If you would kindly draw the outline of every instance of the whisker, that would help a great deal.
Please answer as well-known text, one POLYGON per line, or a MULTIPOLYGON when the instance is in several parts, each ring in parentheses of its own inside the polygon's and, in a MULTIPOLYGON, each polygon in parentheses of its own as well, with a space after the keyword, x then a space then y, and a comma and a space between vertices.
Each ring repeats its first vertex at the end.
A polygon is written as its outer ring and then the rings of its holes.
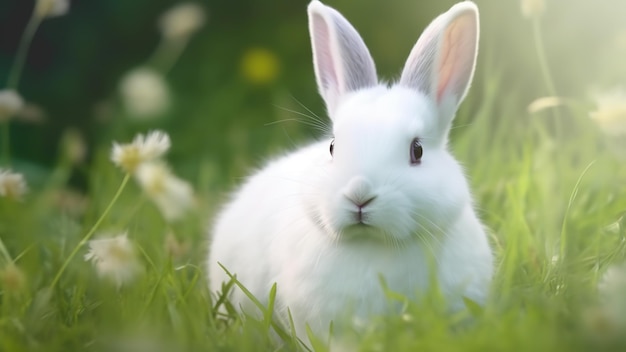
POLYGON ((449 239, 449 234, 438 225, 431 220, 425 216, 417 212, 413 212, 411 213, 419 217, 430 224, 431 225, 437 230, 438 230, 440 234, 449 239))
POLYGON ((453 126, 449 129, 452 129, 450 130, 459 128, 464 127, 468 127, 473 125, 473 123, 466 123, 468 124, 464 124, 453 126))
POLYGON ((273 106, 284 111, 299 115, 308 118, 308 120, 299 119, 295 118, 283 119, 278 121, 274 121, 266 124, 266 126, 271 125, 278 123, 293 121, 299 122, 306 125, 311 126, 325 133, 329 133, 331 130, 330 126, 316 116, 312 116, 299 111, 275 105, 273 106))
POLYGON ((312 111, 296 98, 292 95, 289 96, 295 101, 302 107, 308 111, 310 113, 317 118, 321 120, 320 116, 319 116, 312 111))
MULTIPOLYGON (((285 118, 287 119, 283 119, 266 123, 265 122, 264 126, 269 126, 281 123, 288 122, 298 122, 308 126, 310 126, 322 132, 327 133, 328 133, 328 127, 324 125, 317 123, 309 121, 296 118, 285 118)), ((299 113, 295 111, 291 112, 297 113, 299 113)))
MULTIPOLYGON (((428 239, 424 238, 418 231, 415 235, 421 240, 421 244, 422 242, 428 251, 429 250, 432 255, 435 262, 439 267, 440 263, 440 262, 434 247, 433 246, 428 239)), ((430 235, 433 240, 436 240, 435 236, 427 229, 422 226, 421 224, 417 223, 415 223, 419 226, 430 235)))

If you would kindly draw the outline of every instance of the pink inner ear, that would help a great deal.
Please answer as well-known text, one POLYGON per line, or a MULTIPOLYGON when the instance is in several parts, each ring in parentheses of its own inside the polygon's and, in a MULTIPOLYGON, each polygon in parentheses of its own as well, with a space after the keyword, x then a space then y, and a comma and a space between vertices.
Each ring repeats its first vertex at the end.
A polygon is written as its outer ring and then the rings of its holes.
POLYGON ((462 90, 465 88, 463 84, 468 80, 471 73, 471 66, 474 55, 475 48, 473 47, 475 40, 474 35, 467 35, 463 31, 474 31, 474 18, 470 15, 462 15, 449 24, 445 31, 441 45, 438 72, 439 79, 436 94, 437 102, 441 102, 444 93, 451 91, 458 95, 462 94, 462 90))
POLYGON ((337 79, 337 75, 331 52, 331 42, 330 33, 328 25, 322 16, 316 13, 313 17, 313 26, 315 33, 314 38, 315 52, 317 59, 317 66, 320 82, 322 86, 325 90, 334 85, 335 86, 338 84, 337 79))

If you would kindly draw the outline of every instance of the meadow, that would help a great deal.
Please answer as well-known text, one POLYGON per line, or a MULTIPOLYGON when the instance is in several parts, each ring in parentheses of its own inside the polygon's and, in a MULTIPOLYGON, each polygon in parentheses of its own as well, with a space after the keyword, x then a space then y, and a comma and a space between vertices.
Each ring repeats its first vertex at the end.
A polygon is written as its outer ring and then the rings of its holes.
MULTIPOLYGON (((306 1, 276 3, 277 12, 249 0, 250 11, 235 10, 236 5, 216 2, 139 1, 133 6, 121 0, 98 5, 58 0, 38 0, 25 5, 20 0, 2 4, 3 15, 12 9, 23 16, 19 31, 3 32, 0 55, 0 351, 328 351, 328 341, 316 340, 308 347, 296 340, 289 326, 279 326, 266 306, 263 318, 239 315, 224 297, 208 291, 205 263, 212 217, 246 175, 271 157, 320 136, 312 125, 312 114, 325 115, 313 78, 305 13, 306 1), (66 19, 93 36, 112 39, 100 45, 115 51, 105 56, 90 39, 62 22, 66 19), (87 25, 79 15, 99 12, 107 20, 87 25)), ((622 63, 626 48, 626 28, 619 20, 626 9, 619 1, 600 0, 593 9, 581 1, 476 1, 484 23, 476 79, 454 122, 449 148, 465 168, 480 216, 487 226, 497 263, 489 300, 483 307, 469 302, 467 310, 450 315, 435 288, 422 301, 388 292, 389 304, 401 303, 403 313, 360 324, 349 337, 360 351, 609 351, 626 349, 626 66, 622 63)), ((379 14, 376 2, 359 5, 338 1, 325 3, 336 7, 360 29, 383 73, 392 78, 410 47, 428 21, 455 1, 411 4, 411 12, 394 0, 379 14), (392 44, 386 39, 404 33, 392 44), (420 25, 408 20, 415 13, 420 25)))

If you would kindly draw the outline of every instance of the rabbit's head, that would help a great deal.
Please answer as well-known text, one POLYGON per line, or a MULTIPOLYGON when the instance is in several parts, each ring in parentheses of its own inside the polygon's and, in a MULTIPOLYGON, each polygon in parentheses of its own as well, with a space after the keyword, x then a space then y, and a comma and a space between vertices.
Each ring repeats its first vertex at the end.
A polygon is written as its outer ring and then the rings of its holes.
POLYGON ((458 106, 465 96, 474 72, 478 40, 478 10, 472 2, 461 2, 434 20, 425 30, 411 51, 398 82, 389 86, 379 84, 374 63, 365 44, 357 32, 340 13, 314 0, 308 7, 309 23, 317 84, 331 120, 333 135, 328 141, 325 160, 316 176, 319 180, 312 184, 307 202, 309 210, 319 225, 338 239, 374 238, 396 243, 423 236, 437 238, 445 235, 446 229, 471 202, 469 190, 461 167, 446 149, 448 134, 458 106))

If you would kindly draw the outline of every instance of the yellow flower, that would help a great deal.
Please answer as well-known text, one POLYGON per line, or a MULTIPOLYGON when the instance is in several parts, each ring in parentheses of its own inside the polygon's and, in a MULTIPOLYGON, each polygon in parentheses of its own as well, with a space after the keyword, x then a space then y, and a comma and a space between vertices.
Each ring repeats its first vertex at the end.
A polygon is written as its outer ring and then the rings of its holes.
POLYGON ((41 18, 61 16, 66 14, 69 10, 70 5, 69 0, 37 0, 35 8, 35 15, 41 18))
POLYGON ((169 149, 171 145, 169 135, 161 131, 151 131, 146 136, 139 134, 134 138, 132 143, 128 144, 119 144, 114 141, 111 156, 111 160, 118 166, 128 173, 134 173, 139 165, 162 157, 169 149))
POLYGON ((242 58, 241 67, 242 75, 249 81, 254 84, 265 84, 270 83, 275 80, 279 72, 279 64, 276 55, 272 52, 263 48, 252 48, 247 51, 242 58))
POLYGON ((194 205, 193 190, 190 184, 174 175, 164 162, 157 161, 148 163, 144 163, 139 166, 135 174, 137 181, 145 192, 155 204, 166 220, 171 221, 178 220, 194 205))
POLYGON ((195 3, 183 3, 175 6, 163 14, 158 23, 164 37, 168 39, 185 39, 201 28, 204 24, 206 19, 204 11, 202 7, 195 3))
POLYGON ((529 18, 537 17, 541 15, 545 12, 545 0, 521 0, 521 10, 524 17, 529 18))
POLYGON ((99 275, 110 279, 116 283, 118 287, 126 283, 130 282, 143 272, 143 267, 137 257, 135 249, 131 242, 128 240, 127 233, 123 233, 114 237, 100 238, 89 241, 89 252, 83 257, 87 261, 93 261, 99 275))
POLYGON ((22 174, 12 172, 11 170, 6 170, 0 169, 0 196, 15 200, 21 200, 23 195, 28 191, 28 188, 25 180, 22 174))
POLYGON ((605 134, 612 136, 621 136, 626 135, 626 92, 622 89, 616 88, 616 89, 596 95, 597 110, 590 113, 591 118, 605 134))
POLYGON ((120 86, 120 91, 124 107, 132 117, 142 119, 153 117, 165 112, 170 107, 170 98, 169 89, 163 76, 155 71, 147 68, 138 68, 131 71, 122 78, 120 86))
POLYGON ((5 89, 0 91, 0 123, 7 121, 21 110, 24 106, 24 102, 22 98, 15 90, 5 89))

